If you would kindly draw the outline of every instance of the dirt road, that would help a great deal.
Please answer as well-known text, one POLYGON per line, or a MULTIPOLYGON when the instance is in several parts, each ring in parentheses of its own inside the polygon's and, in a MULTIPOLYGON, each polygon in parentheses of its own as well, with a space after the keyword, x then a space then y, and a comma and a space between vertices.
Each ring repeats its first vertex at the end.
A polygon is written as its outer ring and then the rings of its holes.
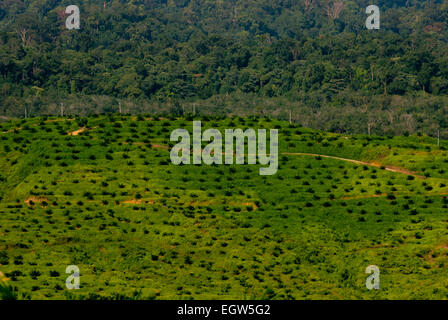
MULTIPOLYGON (((317 154, 303 153, 290 153, 284 152, 283 155, 302 156, 310 156, 326 158, 334 159, 353 163, 361 165, 365 165, 370 166, 381 168, 383 165, 376 163, 367 162, 351 159, 344 158, 333 156, 317 154)), ((427 178, 425 176, 419 175, 415 172, 409 170, 405 168, 403 168, 392 166, 385 165, 385 170, 393 172, 400 173, 413 176, 417 178, 423 179, 427 178)))

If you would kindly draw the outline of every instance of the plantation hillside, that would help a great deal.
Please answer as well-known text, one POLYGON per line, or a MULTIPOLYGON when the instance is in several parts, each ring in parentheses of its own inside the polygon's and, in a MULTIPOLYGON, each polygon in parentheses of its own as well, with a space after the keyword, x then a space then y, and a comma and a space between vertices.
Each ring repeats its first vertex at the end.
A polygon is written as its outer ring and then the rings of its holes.
POLYGON ((130 115, 110 114, 87 117, 39 117, 11 120, 0 125, 0 270, 6 279, 0 286, 0 295, 25 299, 370 299, 448 299, 448 279, 445 274, 448 263, 448 143, 423 135, 389 137, 327 133, 264 117, 200 117, 203 128, 275 128, 279 130, 279 170, 274 176, 261 176, 258 172, 259 165, 173 165, 170 160, 170 133, 179 127, 191 131, 193 116, 167 118, 149 115, 130 115), (381 271, 381 290, 367 290, 365 269, 368 265, 377 265, 381 271), (81 274, 79 291, 65 289, 66 269, 70 264, 78 266, 81 274))

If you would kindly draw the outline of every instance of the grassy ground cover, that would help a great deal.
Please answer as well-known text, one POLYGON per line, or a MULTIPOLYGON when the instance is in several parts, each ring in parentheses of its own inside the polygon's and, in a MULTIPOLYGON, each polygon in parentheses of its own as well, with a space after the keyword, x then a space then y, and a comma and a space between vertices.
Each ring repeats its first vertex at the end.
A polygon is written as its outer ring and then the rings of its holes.
POLYGON ((202 118, 203 128, 278 128, 280 141, 280 165, 276 176, 259 176, 258 165, 172 165, 169 156, 171 130, 183 127, 191 131, 192 118, 170 119, 147 116, 110 115, 71 119, 43 117, 0 123, 0 268, 18 298, 45 299, 262 299, 381 299, 448 298, 448 279, 445 275, 448 258, 448 171, 447 142, 443 140, 438 148, 436 140, 425 136, 385 137, 325 133, 264 118, 202 118), (380 266, 381 289, 370 291, 365 288, 365 268, 371 264, 380 266), (81 271, 81 290, 65 289, 66 265, 78 265, 81 271), (326 155, 362 161, 362 164, 315 155, 326 155))

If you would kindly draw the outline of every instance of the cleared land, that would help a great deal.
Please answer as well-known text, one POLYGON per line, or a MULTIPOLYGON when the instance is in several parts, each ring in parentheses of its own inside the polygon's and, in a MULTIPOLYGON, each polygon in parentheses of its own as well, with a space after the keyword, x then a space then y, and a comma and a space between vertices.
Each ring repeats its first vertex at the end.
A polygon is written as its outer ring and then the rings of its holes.
POLYGON ((183 127, 191 131, 192 119, 161 119, 149 116, 131 117, 114 115, 75 119, 39 118, 11 121, 0 125, 0 268, 20 298, 46 299, 117 298, 142 299, 229 299, 233 298, 312 299, 380 298, 397 299, 419 298, 438 299, 448 297, 448 279, 445 273, 448 260, 448 160, 445 140, 438 149, 435 139, 424 136, 395 137, 353 136, 326 133, 263 118, 202 119, 203 128, 278 128, 280 141, 280 164, 278 174, 271 176, 259 176, 257 165, 172 165, 169 158, 171 130, 183 127), (381 269, 381 289, 370 291, 365 288, 365 268, 372 263, 381 269), (69 291, 65 287, 65 267, 76 264, 81 269, 81 289, 69 291))

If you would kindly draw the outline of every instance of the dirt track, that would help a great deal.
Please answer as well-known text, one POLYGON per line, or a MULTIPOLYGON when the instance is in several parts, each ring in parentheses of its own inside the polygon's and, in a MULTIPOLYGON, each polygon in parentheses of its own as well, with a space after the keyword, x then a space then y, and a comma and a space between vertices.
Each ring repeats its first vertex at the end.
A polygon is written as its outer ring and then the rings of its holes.
MULTIPOLYGON (((364 165, 376 167, 382 167, 382 165, 377 163, 373 163, 367 162, 351 159, 344 158, 333 156, 317 154, 303 153, 287 153, 281 153, 284 155, 308 156, 327 158, 345 161, 361 165, 364 165)), ((389 166, 385 165, 385 170, 393 172, 400 173, 413 176, 421 179, 425 179, 426 177, 419 175, 415 172, 411 171, 407 169, 393 166, 389 166)))
POLYGON ((85 131, 87 129, 84 127, 82 128, 81 128, 72 132, 69 132, 68 135, 75 136, 76 136, 81 133, 85 131))
MULTIPOLYGON (((383 166, 382 164, 367 162, 339 157, 319 154, 305 153, 293 153, 283 152, 282 155, 301 156, 312 156, 317 157, 328 158, 343 161, 354 163, 360 165, 364 165, 371 166, 379 168, 383 166)), ((398 167, 394 166, 384 165, 385 170, 389 171, 408 175, 413 176, 420 179, 426 179, 426 177, 418 174, 405 168, 398 167)), ((169 147, 164 145, 153 144, 152 147, 157 148, 169 149, 169 147)), ((223 151, 221 155, 226 155, 223 151)))

